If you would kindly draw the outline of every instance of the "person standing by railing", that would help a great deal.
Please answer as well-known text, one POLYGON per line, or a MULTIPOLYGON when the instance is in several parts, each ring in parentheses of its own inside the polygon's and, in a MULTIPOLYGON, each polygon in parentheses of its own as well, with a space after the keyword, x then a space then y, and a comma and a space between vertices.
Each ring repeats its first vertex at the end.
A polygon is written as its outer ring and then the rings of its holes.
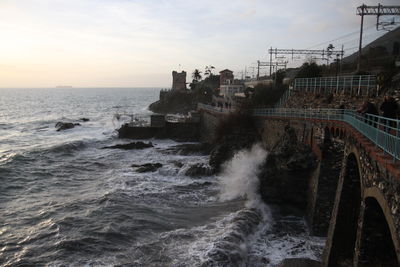
MULTIPOLYGON (((383 113, 382 116, 391 119, 397 119, 398 105, 396 101, 392 96, 386 95, 384 99, 384 102, 381 104, 380 109, 383 113)), ((388 120, 384 120, 384 122, 383 122, 387 127, 385 127, 385 131, 389 131, 390 129, 389 127, 393 127, 396 127, 392 121, 388 120)))
POLYGON ((378 119, 374 116, 379 116, 379 114, 375 104, 372 103, 366 100, 367 101, 364 101, 362 106, 356 111, 360 113, 365 116, 365 122, 376 127, 376 119, 378 119), (375 115, 373 116, 368 116, 370 115, 375 115))

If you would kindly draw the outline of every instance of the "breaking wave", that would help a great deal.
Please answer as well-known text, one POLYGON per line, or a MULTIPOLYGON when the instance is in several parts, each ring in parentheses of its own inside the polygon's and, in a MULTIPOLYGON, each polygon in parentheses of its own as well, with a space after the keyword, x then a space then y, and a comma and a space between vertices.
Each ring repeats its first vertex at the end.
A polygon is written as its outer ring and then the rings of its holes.
POLYGON ((220 181, 222 189, 220 196, 221 200, 231 200, 237 198, 247 198, 247 207, 255 207, 260 205, 261 199, 258 192, 259 182, 258 176, 260 166, 264 161, 268 153, 262 148, 260 144, 254 144, 250 150, 242 150, 235 154, 232 159, 224 164, 222 173, 220 177, 220 181))

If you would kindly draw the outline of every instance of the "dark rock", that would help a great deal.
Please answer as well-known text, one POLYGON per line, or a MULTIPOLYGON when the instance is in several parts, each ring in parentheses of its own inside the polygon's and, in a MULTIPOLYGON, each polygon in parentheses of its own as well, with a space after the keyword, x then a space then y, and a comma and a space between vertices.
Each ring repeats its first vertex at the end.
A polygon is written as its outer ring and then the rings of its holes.
POLYGON ((183 167, 183 163, 179 161, 171 161, 171 163, 173 163, 175 167, 179 168, 183 167))
POLYGON ((139 141, 138 142, 134 142, 126 144, 119 144, 112 146, 103 147, 102 149, 123 149, 127 150, 134 149, 143 149, 151 147, 153 147, 153 145, 151 142, 147 143, 146 143, 139 141))
POLYGON ((206 143, 198 143, 194 144, 183 144, 175 146, 166 150, 166 152, 176 154, 183 155, 185 155, 183 156, 196 154, 197 155, 209 155, 213 147, 210 144, 206 143))
POLYGON ((226 161, 232 158, 237 151, 250 148, 254 143, 258 141, 258 137, 256 131, 242 131, 223 137, 221 141, 219 141, 211 152, 209 162, 210 166, 213 168, 214 172, 219 172, 222 164, 226 161))
POLYGON ((153 172, 162 167, 163 165, 160 163, 146 163, 141 165, 134 164, 130 166, 138 169, 135 170, 140 173, 149 172, 153 172))
POLYGON ((57 128, 57 132, 58 131, 74 128, 76 126, 80 126, 80 124, 78 123, 62 122, 57 122, 55 126, 57 128))
POLYGON ((297 142, 296 134, 292 128, 287 127, 284 134, 281 139, 272 150, 265 161, 259 176, 260 180, 260 192, 264 201, 270 204, 277 204, 297 208, 304 211, 306 207, 307 200, 308 182, 310 176, 316 165, 316 159, 313 153, 309 147, 302 143, 297 142))
POLYGON ((86 122, 90 120, 87 118, 80 118, 79 120, 83 122, 86 122))
POLYGON ((187 171, 186 170, 185 175, 192 177, 204 176, 208 176, 213 174, 213 173, 212 169, 202 164, 193 164, 195 165, 191 165, 187 171))

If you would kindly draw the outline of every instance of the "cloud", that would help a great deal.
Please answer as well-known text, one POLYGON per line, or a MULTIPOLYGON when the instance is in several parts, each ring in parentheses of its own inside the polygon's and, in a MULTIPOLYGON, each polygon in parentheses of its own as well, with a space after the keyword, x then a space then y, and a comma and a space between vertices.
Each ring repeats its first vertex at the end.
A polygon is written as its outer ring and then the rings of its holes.
MULTIPOLYGON (((214 1, 160 0, 136 1, 132 0, 1 0, 0 5, 0 30, 2 37, 0 44, 0 56, 4 64, 32 69, 40 73, 35 76, 26 75, 27 83, 52 85, 57 78, 64 79, 71 77, 78 83, 86 84, 90 81, 97 84, 135 84, 136 78, 142 87, 146 77, 157 77, 148 81, 149 86, 156 80, 158 84, 164 81, 164 86, 169 86, 170 72, 180 64, 188 71, 211 64, 221 68, 241 69, 258 59, 265 60, 269 46, 287 48, 302 48, 333 39, 338 36, 357 30, 359 26, 359 17, 355 13, 355 9, 363 1, 331 0, 324 1, 312 0, 297 1, 263 0, 214 1)), ((21 74, 20 79, 15 79, 15 84, 23 80, 24 72, 15 70, 14 78, 21 74)), ((382 4, 393 4, 397 1, 381 1, 382 4)), ((370 4, 375 1, 369 0, 365 4, 370 4)), ((369 17, 367 23, 373 23, 369 17)), ((13 83, 11 77, 8 82, 13 83)), ((0 86, 4 85, 1 79, 0 86)))

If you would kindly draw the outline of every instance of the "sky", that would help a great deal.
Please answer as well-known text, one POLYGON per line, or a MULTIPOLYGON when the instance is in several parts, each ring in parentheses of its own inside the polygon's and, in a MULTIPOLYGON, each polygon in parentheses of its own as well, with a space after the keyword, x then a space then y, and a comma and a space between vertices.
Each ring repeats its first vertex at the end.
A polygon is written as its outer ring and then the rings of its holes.
MULTIPOLYGON (((204 70, 205 66, 215 66, 215 73, 226 68, 233 70, 236 76, 240 77, 246 68, 246 75, 253 75, 256 60, 268 61, 268 48, 325 49, 331 42, 337 49, 344 45, 345 55, 349 55, 357 50, 360 19, 356 14, 356 7, 362 5, 378 5, 377 1, 339 0, 228 0, 65 0, 0 0, 0 87, 53 87, 59 85, 70 85, 76 87, 171 87, 173 70, 188 71, 188 81, 194 69, 204 70)), ((366 16, 364 24, 365 33, 364 45, 382 35, 386 31, 377 31, 374 25, 376 16, 366 16)), ((379 1, 384 5, 399 5, 398 0, 379 1)), ((302 65, 304 59, 289 62, 289 66, 302 65)))

